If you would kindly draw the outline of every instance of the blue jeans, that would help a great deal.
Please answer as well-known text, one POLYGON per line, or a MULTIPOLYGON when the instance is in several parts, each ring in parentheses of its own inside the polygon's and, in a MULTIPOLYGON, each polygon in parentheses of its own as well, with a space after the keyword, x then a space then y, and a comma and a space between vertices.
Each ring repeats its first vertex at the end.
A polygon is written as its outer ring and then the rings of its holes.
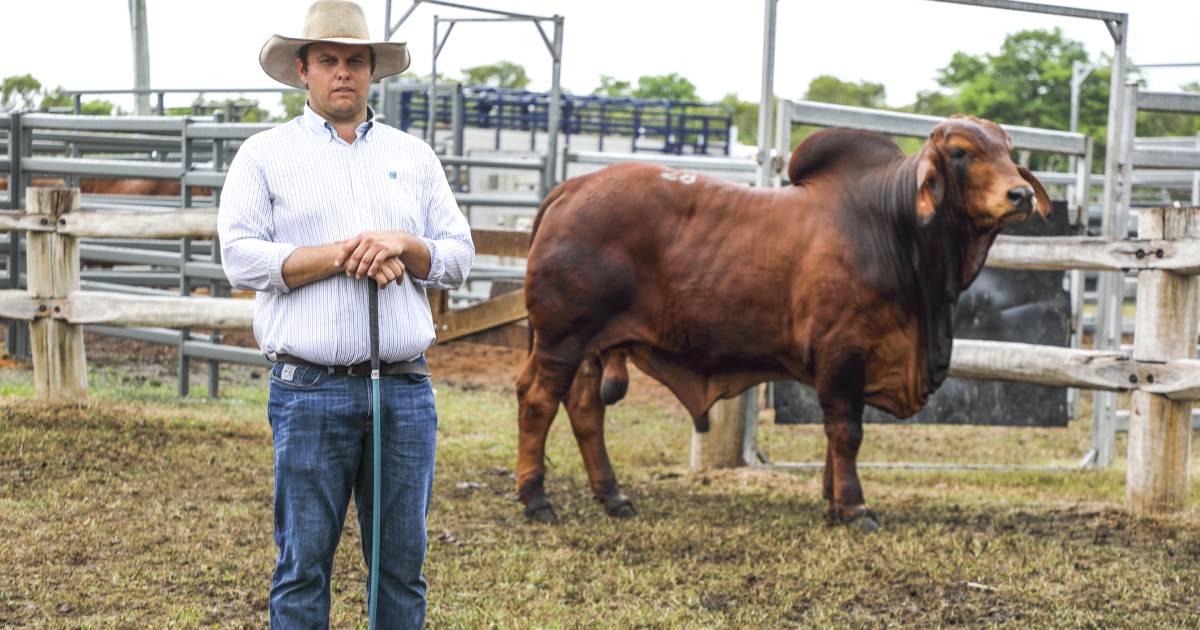
MULTIPOLYGON (((328 628, 332 566, 352 492, 358 514, 364 562, 370 567, 372 515, 372 452, 371 383, 370 378, 332 374, 323 368, 276 363, 272 370, 268 414, 273 433, 275 473, 274 529, 278 555, 270 592, 270 628, 328 628)), ((382 467, 379 599, 376 610, 379 628, 420 628, 424 622, 426 584, 421 571, 426 549, 426 516, 433 482, 437 417, 429 377, 402 375, 381 377, 382 467)))

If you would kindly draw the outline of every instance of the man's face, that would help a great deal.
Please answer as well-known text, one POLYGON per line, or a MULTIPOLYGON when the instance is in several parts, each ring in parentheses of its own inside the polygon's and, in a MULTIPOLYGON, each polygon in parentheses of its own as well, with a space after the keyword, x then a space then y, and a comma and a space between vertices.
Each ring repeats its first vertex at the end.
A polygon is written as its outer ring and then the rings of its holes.
POLYGON ((366 111, 366 101, 372 74, 370 63, 370 49, 366 46, 318 43, 310 45, 307 51, 308 64, 306 71, 300 59, 296 59, 297 71, 308 86, 311 106, 316 112, 332 122, 355 120, 366 111))

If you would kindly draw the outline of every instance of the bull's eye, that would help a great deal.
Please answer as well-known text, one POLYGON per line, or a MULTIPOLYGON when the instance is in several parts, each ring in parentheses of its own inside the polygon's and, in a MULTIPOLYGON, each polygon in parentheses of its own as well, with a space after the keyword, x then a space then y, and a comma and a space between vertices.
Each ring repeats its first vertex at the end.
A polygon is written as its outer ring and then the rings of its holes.
POLYGON ((957 160, 963 160, 968 156, 968 152, 961 148, 955 147, 951 148, 949 154, 952 159, 957 160))

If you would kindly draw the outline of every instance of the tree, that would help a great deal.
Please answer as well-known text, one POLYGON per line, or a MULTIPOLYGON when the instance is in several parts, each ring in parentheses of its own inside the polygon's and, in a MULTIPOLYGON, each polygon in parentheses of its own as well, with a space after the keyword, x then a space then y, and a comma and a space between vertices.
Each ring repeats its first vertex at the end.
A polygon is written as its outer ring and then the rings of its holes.
POLYGON ((831 75, 821 75, 811 81, 805 96, 806 100, 835 104, 880 109, 885 107, 886 93, 884 84, 862 81, 856 83, 843 81, 831 75))
POLYGON ((285 112, 283 118, 277 121, 284 122, 295 118, 301 115, 308 96, 305 92, 284 92, 281 96, 281 103, 285 112))
MULTIPOLYGON (((1086 63, 1090 60, 1083 43, 1065 38, 1060 29, 1049 30, 1028 30, 1010 34, 1004 41, 998 54, 974 56, 957 51, 946 67, 939 70, 938 83, 952 90, 956 101, 964 112, 1008 124, 1055 129, 1067 129, 1069 124, 1071 67, 1074 61, 1086 63)), ((1108 71, 1097 70, 1094 76, 1084 83, 1081 94, 1081 103, 1086 101, 1088 105, 1081 108, 1081 126, 1092 131, 1106 123, 1106 113, 1097 119, 1096 114, 1107 110, 1108 71)))
POLYGON ((36 79, 30 74, 6 76, 0 89, 0 109, 32 109, 34 100, 42 86, 41 82, 36 79))
MULTIPOLYGON (((972 55, 956 52, 948 65, 938 71, 938 83, 951 91, 947 94, 936 92, 922 92, 912 110, 937 115, 960 113, 987 118, 1001 123, 1055 129, 1069 129, 1071 68, 1073 62, 1092 63, 1083 43, 1066 38, 1059 29, 1022 31, 1008 35, 996 54, 972 55)), ((1096 149, 1095 168, 1102 168, 1106 139, 1111 59, 1106 55, 1101 55, 1091 75, 1080 87, 1079 131, 1093 137, 1096 149)), ((1139 113, 1137 134, 1144 136, 1193 135, 1200 127, 1200 117, 1178 114, 1152 113, 1139 113)), ((1131 60, 1128 74, 1131 79, 1139 78, 1138 68, 1131 60)), ((1040 168, 1050 167, 1047 161, 1035 157, 1034 164, 1040 168)))
MULTIPOLYGON (((1080 42, 1066 38, 1060 29, 1050 30, 1026 30, 1007 35, 998 52, 979 55, 956 52, 946 66, 938 70, 937 81, 949 93, 923 92, 912 109, 917 112, 938 115, 957 113, 972 115, 1007 124, 1064 130, 1069 129, 1070 87, 1073 62, 1091 63, 1086 47, 1080 42)), ((1103 165, 1109 91, 1109 59, 1102 55, 1089 79, 1081 85, 1079 131, 1094 137, 1096 149, 1095 165, 1103 165)), ((1032 163, 1035 168, 1059 168, 1045 159, 1036 157, 1032 163)), ((1136 69, 1131 69, 1130 76, 1136 77, 1136 69)))
MULTIPOLYGON (((52 108, 74 108, 74 97, 65 93, 61 85, 52 90, 44 90, 38 107, 39 111, 48 111, 52 108)), ((117 114, 124 114, 123 110, 117 107, 110 101, 96 99, 82 102, 80 108, 80 113, 86 115, 101 115, 105 116, 112 115, 115 109, 117 114)))
POLYGON ((699 101, 694 83, 675 72, 663 75, 647 75, 639 78, 637 88, 633 90, 632 95, 638 98, 649 99, 665 99, 678 102, 695 102, 699 101))
POLYGON ((236 122, 253 123, 271 120, 268 111, 260 107, 257 100, 241 98, 227 98, 223 100, 205 100, 202 95, 198 95, 191 106, 169 108, 164 112, 168 115, 181 116, 192 115, 197 113, 226 112, 232 112, 233 119, 227 119, 227 122, 236 122))
POLYGON ((495 63, 462 69, 465 84, 500 88, 525 89, 529 81, 523 66, 509 61, 500 61, 495 63))
POLYGON ((73 108, 74 104, 74 98, 66 94, 62 86, 58 86, 54 90, 44 91, 38 109, 42 111, 47 111, 53 108, 69 107, 73 108))
POLYGON ((593 90, 591 94, 597 96, 620 97, 627 97, 632 95, 632 87, 631 82, 623 80, 619 80, 609 75, 600 75, 600 85, 593 90))
POLYGON ((736 93, 728 93, 720 102, 733 111, 733 124, 737 127, 738 133, 737 140, 744 144, 753 145, 757 143, 757 130, 759 110, 758 102, 740 101, 736 93))
POLYGON ((916 102, 905 109, 915 113, 943 117, 947 117, 961 112, 961 107, 954 97, 945 93, 934 90, 918 92, 916 102))

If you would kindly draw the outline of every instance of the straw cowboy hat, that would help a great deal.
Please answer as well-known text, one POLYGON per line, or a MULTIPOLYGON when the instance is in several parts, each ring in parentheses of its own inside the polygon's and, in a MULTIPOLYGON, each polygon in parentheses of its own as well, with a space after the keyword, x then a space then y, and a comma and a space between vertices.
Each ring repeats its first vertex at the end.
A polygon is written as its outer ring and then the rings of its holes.
POLYGON ((370 40, 364 12, 357 3, 346 0, 318 0, 309 7, 301 37, 296 38, 273 35, 264 45, 260 52, 260 65, 269 76, 280 82, 290 86, 303 89, 307 88, 294 67, 301 47, 314 43, 327 43, 370 46, 375 52, 376 64, 371 81, 401 73, 410 66, 410 57, 405 43, 370 40))

